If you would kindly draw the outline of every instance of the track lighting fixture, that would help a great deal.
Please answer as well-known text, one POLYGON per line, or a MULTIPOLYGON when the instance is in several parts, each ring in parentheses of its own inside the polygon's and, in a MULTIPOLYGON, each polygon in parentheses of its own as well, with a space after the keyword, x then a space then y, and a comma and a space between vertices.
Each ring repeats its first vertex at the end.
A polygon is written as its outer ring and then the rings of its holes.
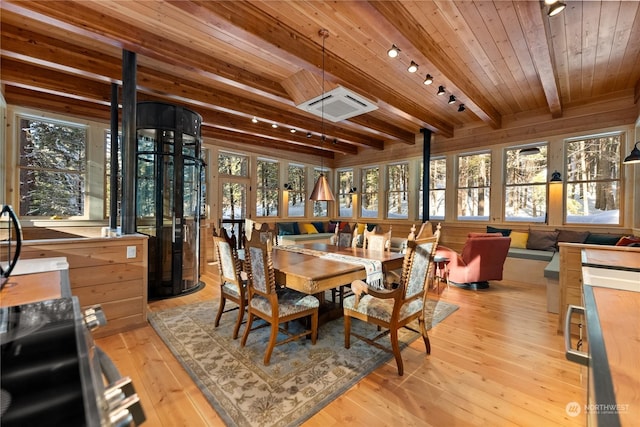
POLYGON ((558 1, 555 2, 549 6, 548 15, 550 17, 557 15, 565 9, 566 5, 565 3, 558 1))
POLYGON ((441 96, 445 94, 445 90, 443 85, 439 86, 438 90, 437 95, 441 96))
POLYGON ((431 85, 433 82, 433 77, 429 74, 427 74, 425 79, 423 83, 426 85, 431 85))
POLYGON ((450 95, 448 103, 450 104, 454 104, 456 101, 456 99, 454 95, 450 95))
POLYGON ((465 110, 465 106, 464 104, 460 104, 458 108, 458 112, 464 112, 465 110))
POLYGON ((254 116, 254 117, 251 119, 252 123, 256 124, 254 123, 258 123, 258 119, 254 116))
POLYGON ((415 73, 418 69, 418 64, 417 64, 413 61, 412 60, 408 68, 407 67, 407 71, 411 73, 415 73))
POLYGON ((638 148, 640 144, 640 140, 636 142, 634 147, 629 155, 624 159, 623 163, 625 164, 629 164, 640 163, 640 149, 638 148))
POLYGON ((307 138, 311 138, 312 136, 311 132, 307 132, 306 136, 307 138))
POLYGON ((396 58, 401 50, 394 44, 393 44, 391 48, 387 51, 387 55, 391 58, 396 58))
POLYGON ((272 123, 271 127, 275 129, 276 128, 278 128, 278 125, 276 123, 272 123))

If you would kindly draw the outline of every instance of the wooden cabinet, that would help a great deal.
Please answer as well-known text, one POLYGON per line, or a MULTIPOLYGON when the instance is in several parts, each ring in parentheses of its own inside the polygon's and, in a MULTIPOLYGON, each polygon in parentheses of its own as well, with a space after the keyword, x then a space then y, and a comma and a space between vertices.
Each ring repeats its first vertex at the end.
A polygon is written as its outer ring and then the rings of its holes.
POLYGON ((107 318, 107 325, 96 330, 92 335, 99 337, 142 326, 147 324, 147 279, 148 253, 147 236, 137 234, 111 238, 87 238, 24 240, 20 260, 56 257, 65 257, 69 265, 69 279, 72 295, 77 296, 82 307, 100 304, 107 318))

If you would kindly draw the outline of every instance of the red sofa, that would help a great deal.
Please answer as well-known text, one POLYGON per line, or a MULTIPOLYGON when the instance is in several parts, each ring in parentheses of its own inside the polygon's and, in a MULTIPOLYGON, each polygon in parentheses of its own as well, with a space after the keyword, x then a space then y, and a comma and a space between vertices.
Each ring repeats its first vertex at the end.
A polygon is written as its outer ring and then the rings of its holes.
POLYGON ((503 266, 509 250, 511 239, 499 233, 470 233, 460 254, 449 248, 442 246, 437 247, 436 258, 445 257, 449 259, 447 267, 449 282, 457 286, 472 289, 483 289, 489 287, 488 280, 502 280, 503 266))

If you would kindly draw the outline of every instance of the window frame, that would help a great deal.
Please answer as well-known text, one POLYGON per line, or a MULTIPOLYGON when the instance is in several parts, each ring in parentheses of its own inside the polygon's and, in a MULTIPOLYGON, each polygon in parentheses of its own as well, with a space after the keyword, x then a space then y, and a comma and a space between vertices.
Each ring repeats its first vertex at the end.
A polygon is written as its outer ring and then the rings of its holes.
MULTIPOLYGON (((549 164, 549 143, 546 141, 542 141, 531 144, 510 146, 503 148, 503 155, 502 170, 503 178, 502 199, 503 217, 505 222, 514 223, 519 222, 537 224, 543 224, 548 222, 549 206, 549 199, 548 184, 547 180, 549 164), (533 181, 518 183, 509 183, 509 168, 507 164, 509 157, 508 152, 526 149, 536 147, 540 149, 546 153, 544 167, 538 171, 538 177, 539 181, 533 181), (537 217, 507 216, 507 189, 519 187, 535 187, 542 188, 544 196, 544 208, 541 210, 542 214, 537 217)), ((528 160, 535 160, 533 157, 528 160)))
POLYGON ((455 155, 456 161, 456 183, 455 187, 456 193, 456 199, 455 216, 458 221, 489 221, 491 217, 491 181, 493 174, 493 154, 490 149, 473 152, 459 153, 455 155), (488 169, 489 176, 485 178, 485 185, 467 186, 460 186, 460 178, 461 158, 466 157, 471 157, 473 156, 488 156, 488 169), (465 190, 467 191, 476 189, 477 191, 482 190, 487 193, 483 200, 488 206, 483 209, 487 211, 485 215, 469 215, 463 216, 460 211, 461 207, 461 200, 460 193, 465 190))

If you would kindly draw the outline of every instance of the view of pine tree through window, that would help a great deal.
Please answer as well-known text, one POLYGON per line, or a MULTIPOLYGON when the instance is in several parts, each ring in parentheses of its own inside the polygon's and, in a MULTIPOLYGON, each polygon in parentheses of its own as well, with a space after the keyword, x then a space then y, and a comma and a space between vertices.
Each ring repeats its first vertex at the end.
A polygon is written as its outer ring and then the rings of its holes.
POLYGON ((338 172, 338 182, 339 188, 338 192, 339 202, 339 216, 344 217, 352 217, 353 213, 353 200, 354 194, 351 193, 351 189, 355 186, 353 179, 353 169, 343 170, 338 172))
POLYGON ((361 217, 366 218, 378 218, 379 179, 379 167, 363 168, 362 170, 361 195, 361 217))
MULTIPOLYGON (((445 213, 446 174, 446 158, 434 158, 430 160, 429 199, 429 219, 444 219, 445 213)), ((420 214, 422 211, 422 194, 420 194, 420 214)), ((422 187, 422 172, 420 186, 422 187)))
MULTIPOLYGON (((104 202, 105 218, 110 218, 110 201, 112 196, 111 185, 111 132, 106 130, 105 135, 105 198, 104 202)), ((121 192, 121 185, 122 179, 121 175, 122 169, 121 150, 118 150, 118 176, 117 180, 118 184, 118 192, 121 192)), ((121 199, 117 197, 118 195, 116 194, 118 201, 118 218, 120 215, 121 199)), ((119 134, 118 139, 120 145, 122 140, 121 135, 119 134)))
POLYGON ((246 218, 247 202, 247 185, 244 181, 248 178, 248 157, 241 155, 220 152, 218 158, 218 171, 220 180, 221 192, 221 209, 222 219, 238 220, 246 218))
POLYGON ((566 223, 575 223, 620 224, 620 171, 622 134, 613 134, 566 141, 565 148, 566 179, 565 183, 566 223))
POLYGON ((491 153, 479 153, 481 154, 462 155, 458 156, 458 188, 457 209, 458 219, 466 219, 485 220, 489 219, 490 209, 491 160, 491 153))
POLYGON ((20 177, 20 201, 19 216, 80 216, 84 214, 86 159, 86 128, 80 125, 57 123, 25 118, 20 118, 20 156, 19 161, 20 177))
POLYGON ((279 163, 270 160, 258 159, 257 164, 256 215, 260 217, 277 216, 278 214, 279 186, 279 163))
POLYGON ((408 163, 400 163, 387 166, 387 218, 402 219, 408 218, 409 171, 409 167, 408 163))
POLYGON ((547 145, 536 145, 540 153, 531 153, 520 148, 508 148, 505 154, 505 197, 504 201, 505 213, 505 220, 514 221, 545 222, 547 210, 547 145))
POLYGON ((306 192, 305 171, 305 167, 301 165, 296 165, 290 164, 288 167, 288 182, 291 188, 288 192, 288 216, 293 217, 303 217, 305 214, 306 192))

